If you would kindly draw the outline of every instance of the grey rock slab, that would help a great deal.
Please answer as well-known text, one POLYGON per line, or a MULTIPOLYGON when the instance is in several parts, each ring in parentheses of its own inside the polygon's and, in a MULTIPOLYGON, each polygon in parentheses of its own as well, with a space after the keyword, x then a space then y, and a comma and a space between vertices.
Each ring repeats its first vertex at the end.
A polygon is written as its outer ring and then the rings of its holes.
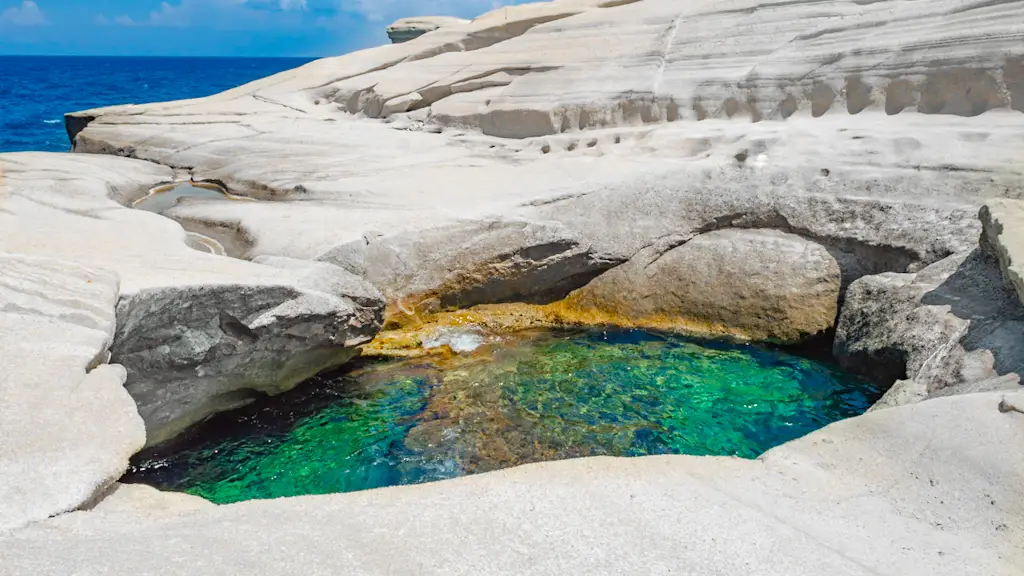
POLYGON ((893 385, 876 407, 880 408, 918 401, 956 389, 969 390, 983 381, 1024 371, 1024 309, 1014 291, 1003 283, 998 262, 978 249, 951 256, 914 274, 884 274, 864 277, 852 284, 846 296, 837 327, 833 354, 843 367, 893 385))
POLYGON ((275 393, 289 388, 320 371, 337 365, 353 355, 355 346, 370 339, 380 327, 384 302, 375 289, 340 269, 326 264, 271 259, 261 264, 201 252, 189 247, 187 234, 179 224, 162 216, 123 207, 174 177, 172 169, 147 162, 109 156, 29 153, 0 155, 0 168, 4 176, 0 197, 0 251, 68 259, 113 271, 120 279, 116 332, 110 352, 128 370, 128 386, 146 423, 148 444, 160 443, 212 413, 240 405, 259 393, 275 393))
POLYGON ((494 220, 490 221, 464 221, 417 232, 386 236, 380 233, 367 235, 361 240, 334 248, 319 256, 319 260, 330 262, 364 278, 382 290, 390 301, 395 302, 407 312, 467 307, 482 303, 552 301, 560 298, 587 282, 615 263, 597 254, 571 230, 556 222, 494 220))
POLYGON ((122 366, 106 364, 115 326, 114 308, 118 297, 118 278, 109 271, 57 259, 0 254, 0 449, 0 533, 77 508, 103 492, 127 470, 129 457, 145 444, 145 429, 132 399, 124 388, 125 372, 122 366))
POLYGON ((382 324, 384 300, 372 286, 336 267, 324 264, 268 258, 262 263, 295 273, 291 284, 265 285, 244 283, 165 289, 149 289, 121 298, 118 304, 118 326, 112 351, 112 359, 128 368, 128 387, 147 425, 149 445, 168 440, 213 413, 243 406, 261 395, 281 393, 325 370, 344 364, 357 353, 356 347, 371 340, 382 324))
POLYGON ((692 325, 694 330, 720 331, 752 339, 794 343, 823 332, 832 326, 836 318, 841 281, 840 266, 824 247, 799 236, 775 230, 747 229, 724 229, 701 234, 675 247, 682 239, 643 250, 631 260, 603 274, 570 296, 571 305, 582 311, 590 309, 634 320, 637 324, 664 327, 692 325))
POLYGON ((354 493, 248 502, 169 514, 141 515, 137 509, 79 512, 0 538, 0 570, 6 573, 63 574, 74 569, 92 574, 326 574, 341 571, 353 574, 443 574, 688 573, 725 576, 842 575, 1014 576, 1024 569, 1024 496, 1021 483, 1024 461, 1019 451, 1001 449, 1024 442, 1024 415, 1010 408, 1024 402, 1020 393, 983 393, 931 400, 843 421, 773 450, 755 461, 716 457, 666 456, 630 459, 592 458, 531 465, 443 482, 354 493))

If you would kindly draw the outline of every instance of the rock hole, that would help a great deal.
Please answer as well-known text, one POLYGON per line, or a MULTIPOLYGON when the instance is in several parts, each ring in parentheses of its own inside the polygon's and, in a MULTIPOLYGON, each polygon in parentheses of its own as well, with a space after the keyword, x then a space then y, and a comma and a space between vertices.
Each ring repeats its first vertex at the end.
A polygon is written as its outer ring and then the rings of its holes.
POLYGON ((739 101, 733 97, 728 97, 723 103, 723 110, 727 117, 731 118, 736 115, 739 111, 741 106, 739 101))
POLYGON ((783 119, 786 119, 793 115, 798 109, 798 102, 796 97, 792 94, 788 94, 778 105, 778 109, 783 119))
POLYGON ((871 86, 865 83, 860 76, 847 76, 845 89, 846 95, 847 110, 849 114, 856 114, 873 104, 872 97, 872 90, 871 86))
POLYGON ((816 82, 810 93, 811 106, 812 116, 816 118, 825 114, 831 107, 837 95, 833 88, 825 82, 816 82))
POLYGON ((703 105, 699 99, 695 99, 692 105, 693 110, 696 115, 698 121, 704 120, 708 118, 709 114, 707 110, 703 105))
POLYGON ((1005 106, 997 81, 987 71, 967 68, 952 68, 938 71, 927 76, 920 89, 920 98, 917 111, 927 114, 948 114, 967 117, 977 116, 991 109, 1005 106))
POLYGON ((915 105, 917 101, 917 90, 912 82, 900 78, 889 83, 886 89, 885 110, 886 114, 890 115, 894 115, 899 113, 906 108, 915 105))

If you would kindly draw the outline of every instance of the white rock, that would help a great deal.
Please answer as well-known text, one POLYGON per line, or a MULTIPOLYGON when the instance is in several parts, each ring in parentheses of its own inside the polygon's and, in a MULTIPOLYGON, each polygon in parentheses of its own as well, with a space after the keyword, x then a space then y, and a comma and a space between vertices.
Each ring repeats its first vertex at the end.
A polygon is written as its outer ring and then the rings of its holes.
POLYGON ((112 348, 113 360, 128 368, 127 388, 136 400, 147 427, 147 442, 152 445, 166 440, 214 412, 248 403, 255 393, 277 393, 290 388, 320 371, 343 363, 354 353, 354 347, 371 339, 381 325, 383 300, 374 288, 338 268, 324 264, 271 259, 263 265, 201 252, 188 247, 186 233, 177 223, 158 215, 123 207, 174 176, 170 169, 150 163, 114 157, 60 154, 30 153, 0 155, 0 166, 5 178, 0 217, 0 252, 63 258, 114 272, 120 280, 116 336, 112 348))
POLYGON ((409 41, 442 27, 460 24, 468 24, 469 20, 453 17, 435 16, 404 18, 397 20, 387 27, 386 32, 393 43, 400 43, 409 41))
POLYGON ((131 397, 124 388, 125 372, 121 366, 105 364, 115 325, 114 308, 118 295, 118 276, 104 270, 56 259, 0 254, 0 449, 0 533, 79 507, 104 491, 126 471, 129 457, 145 444, 145 430, 131 397))

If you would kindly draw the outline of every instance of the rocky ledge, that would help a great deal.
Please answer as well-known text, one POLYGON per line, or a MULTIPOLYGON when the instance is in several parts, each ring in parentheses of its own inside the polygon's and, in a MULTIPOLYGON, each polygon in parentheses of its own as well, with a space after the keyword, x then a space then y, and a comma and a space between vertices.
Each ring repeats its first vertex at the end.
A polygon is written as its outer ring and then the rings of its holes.
POLYGON ((1024 570, 1023 456, 1009 449, 1024 433, 1018 377, 1024 361, 1019 267, 1024 115, 1024 6, 1019 2, 806 1, 565 0, 510 7, 397 44, 319 61, 209 98, 70 113, 66 124, 77 155, 0 155, 0 252, 7 254, 0 314, 18 330, 4 332, 3 389, 22 418, 4 418, 3 470, 30 470, 2 485, 3 530, 35 524, 0 536, 0 564, 17 572, 62 573, 86 558, 95 572, 181 573, 181 541, 209 560, 211 573, 238 571, 260 547, 259 568, 289 571, 563 573, 585 567, 611 572, 690 570, 708 574, 1016 574, 1024 570), (454 314, 475 314, 485 323, 514 308, 519 322, 564 324, 609 323, 787 343, 831 337, 837 361, 892 388, 875 410, 771 451, 757 461, 679 456, 626 461, 600 459, 538 465, 435 485, 217 507, 128 487, 105 492, 143 441, 160 442, 210 414, 289 387, 311 374, 344 361, 382 326, 406 328, 454 314), (152 187, 176 180, 209 181, 248 201, 181 202, 162 216, 124 209, 152 187), (226 257, 189 249, 189 235, 224 246, 226 257), (52 423, 53 433, 36 436, 36 418, 52 423), (65 399, 50 410, 40 390, 65 399), (65 479, 37 479, 73 467, 65 479), (41 520, 83 506, 94 509, 41 520))
POLYGON ((445 26, 469 24, 469 21, 460 18, 450 17, 427 17, 401 18, 387 27, 386 31, 389 38, 395 44, 409 41, 445 26))

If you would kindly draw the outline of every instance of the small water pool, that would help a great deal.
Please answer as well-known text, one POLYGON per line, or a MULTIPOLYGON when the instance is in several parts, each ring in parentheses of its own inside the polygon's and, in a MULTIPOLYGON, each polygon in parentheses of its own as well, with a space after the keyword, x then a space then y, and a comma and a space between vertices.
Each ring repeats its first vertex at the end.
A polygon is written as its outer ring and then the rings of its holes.
POLYGON ((183 198, 217 199, 222 200, 229 198, 226 194, 219 189, 211 185, 186 183, 177 184, 164 186, 156 189, 133 204, 133 208, 159 213, 166 211, 172 208, 183 198))
POLYGON ((543 333, 483 346, 472 353, 432 361, 426 359, 369 363, 342 375, 318 378, 294 391, 212 419, 177 446, 137 457, 126 480, 199 495, 218 503, 296 495, 342 492, 444 479, 539 461, 598 455, 635 456, 658 454, 731 455, 749 458, 840 419, 861 414, 881 396, 882 389, 830 366, 777 350, 632 331, 589 331, 569 333, 543 333))

